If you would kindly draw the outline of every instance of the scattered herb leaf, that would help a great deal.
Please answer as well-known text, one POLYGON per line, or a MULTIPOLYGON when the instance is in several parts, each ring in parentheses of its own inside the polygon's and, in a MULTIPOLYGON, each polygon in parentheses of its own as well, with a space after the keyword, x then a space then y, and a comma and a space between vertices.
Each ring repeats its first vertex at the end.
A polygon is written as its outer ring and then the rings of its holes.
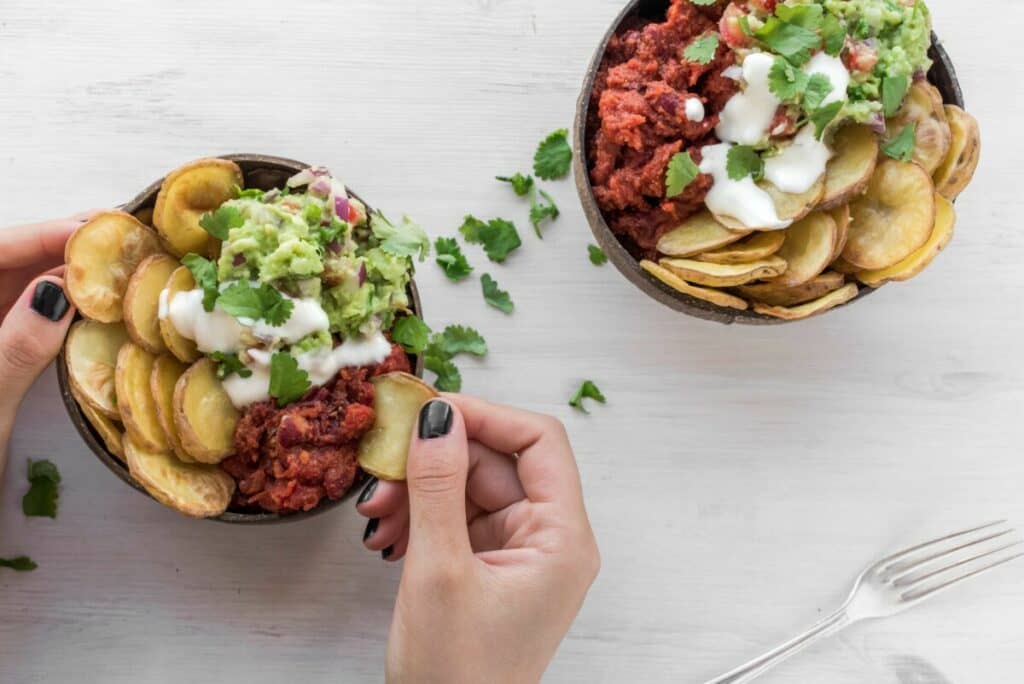
POLYGON ((296 359, 286 352, 275 352, 271 359, 269 391, 270 396, 276 398, 279 406, 284 406, 298 400, 307 392, 311 385, 307 371, 299 368, 296 359))
POLYGON ((553 180, 566 176, 570 170, 573 154, 568 141, 568 130, 560 129, 551 134, 543 141, 539 145, 534 157, 534 174, 542 180, 553 180))
POLYGON ((531 195, 530 221, 538 238, 544 239, 540 229, 540 224, 547 219, 555 220, 559 217, 560 211, 549 194, 543 190, 539 190, 531 195), (538 203, 537 196, 538 192, 544 201, 538 203))
POLYGON ((212 261, 196 254, 191 253, 183 257, 181 261, 190 271, 197 286, 204 291, 203 306, 208 313, 213 310, 219 295, 217 280, 217 270, 212 261))
POLYGON ((482 290, 485 301, 490 305, 509 315, 514 309, 514 305, 508 292, 499 289, 498 283, 488 274, 484 273, 481 277, 482 290))
POLYGON ((430 348, 436 355, 443 355, 449 358, 461 353, 466 353, 481 357, 486 355, 488 350, 485 339, 474 329, 466 326, 452 325, 445 328, 444 332, 434 336, 430 348))
POLYGON ((777 56, 770 69, 768 78, 770 91, 783 102, 796 102, 801 98, 808 85, 808 76, 803 70, 796 67, 783 57, 777 56))
POLYGON ((495 180, 510 183, 518 196, 526 196, 534 185, 534 180, 532 176, 524 176, 518 172, 513 176, 509 177, 503 176, 497 176, 495 180))
POLYGON ((709 33, 698 38, 685 48, 683 55, 686 60, 692 62, 704 65, 710 64, 714 58, 720 43, 719 35, 715 33, 709 33))
POLYGON ((57 513, 58 487, 61 481, 60 475, 55 465, 48 460, 33 461, 28 459, 28 480, 30 484, 30 489, 24 496, 22 500, 22 508, 24 515, 31 517, 44 517, 55 518, 57 513))
POLYGON ((752 175, 754 181, 762 180, 764 173, 765 165, 762 158, 753 147, 745 145, 735 145, 729 149, 727 157, 727 171, 730 179, 737 181, 752 175))
POLYGON ((909 81, 907 77, 903 75, 885 77, 882 82, 882 98, 884 113, 885 117, 893 117, 899 110, 909 89, 909 81))
POLYGON ((402 346, 408 353, 419 354, 426 350, 430 340, 431 328, 421 319, 413 314, 401 318, 395 323, 392 329, 392 339, 402 346))
POLYGON ((266 283, 253 287, 248 281, 236 281, 222 292, 217 301, 224 311, 236 318, 244 318, 256 321, 262 320, 272 326, 279 326, 288 321, 294 308, 294 302, 284 297, 277 289, 266 283))
POLYGON ((699 168, 694 162, 689 152, 681 152, 674 155, 668 165, 666 173, 666 197, 671 198, 682 194, 685 190, 700 174, 699 168))
POLYGON ((916 147, 916 134, 917 122, 912 122, 905 127, 896 137, 882 145, 882 151, 888 156, 894 159, 908 162, 912 160, 915 147, 916 147))
POLYGON ((819 73, 815 73, 808 79, 804 96, 804 105, 806 110, 812 112, 820 109, 825 99, 833 92, 834 88, 832 83, 827 75, 819 73))
POLYGON ((35 570, 38 566, 33 560, 26 556, 21 556, 10 559, 0 558, 0 567, 12 569, 19 572, 23 572, 35 570))
POLYGON ((606 399, 596 384, 592 380, 587 380, 582 383, 580 387, 569 401, 570 406, 584 413, 589 413, 584 404, 584 399, 592 399, 602 404, 606 403, 606 399))
POLYGON ((240 227, 244 224, 245 220, 240 210, 234 206, 224 205, 213 212, 205 214, 200 218, 199 225, 203 228, 212 236, 222 241, 228 240, 230 229, 240 227))
POLYGON ((437 263, 441 267, 448 279, 455 281, 461 280, 470 275, 473 270, 455 238, 440 237, 436 239, 434 245, 437 263))
POLYGON ((503 219, 497 218, 485 223, 472 216, 466 216, 460 231, 468 243, 482 244, 487 255, 492 261, 500 263, 504 261, 511 252, 519 248, 522 244, 521 239, 513 223, 503 219))
POLYGON ((244 365, 238 355, 221 352, 215 352, 209 355, 213 361, 218 364, 217 373, 217 378, 223 380, 232 375, 236 374, 243 378, 247 378, 252 376, 252 371, 244 365))
POLYGON ((439 390, 447 392, 457 392, 461 391, 462 385, 462 380, 460 371, 451 360, 443 357, 427 354, 424 358, 424 367, 437 375, 434 385, 439 390))
POLYGON ((597 266, 607 263, 608 258, 604 251, 600 247, 593 245, 589 245, 587 247, 591 263, 597 266))
POLYGON ((815 136, 820 141, 828 127, 835 119, 839 115, 845 104, 843 100, 838 100, 808 113, 809 119, 815 126, 815 136))
POLYGON ((430 241, 422 227, 415 223, 407 216, 403 216, 401 224, 396 225, 379 211, 371 217, 370 224, 372 233, 377 239, 382 250, 394 256, 414 258, 418 256, 419 261, 424 261, 430 250, 430 241))

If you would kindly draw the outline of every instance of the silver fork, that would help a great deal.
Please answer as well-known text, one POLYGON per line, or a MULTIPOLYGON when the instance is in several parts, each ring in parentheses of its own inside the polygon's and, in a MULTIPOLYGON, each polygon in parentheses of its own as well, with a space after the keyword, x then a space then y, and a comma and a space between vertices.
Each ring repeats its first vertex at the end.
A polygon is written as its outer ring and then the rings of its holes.
POLYGON ((862 620, 887 617, 900 613, 960 583, 993 569, 1024 557, 1024 551, 1019 551, 1023 541, 1010 541, 1009 537, 1016 532, 1003 520, 956 533, 915 546, 890 556, 870 566, 858 578, 848 599, 840 609, 801 635, 740 667, 706 684, 743 684, 751 681, 816 642, 862 620))

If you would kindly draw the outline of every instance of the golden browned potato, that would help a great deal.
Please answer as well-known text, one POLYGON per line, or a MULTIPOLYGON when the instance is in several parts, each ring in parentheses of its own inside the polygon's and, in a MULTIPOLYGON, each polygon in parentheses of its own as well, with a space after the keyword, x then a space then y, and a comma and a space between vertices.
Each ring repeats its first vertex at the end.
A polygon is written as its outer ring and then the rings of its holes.
POLYGON ((786 240, 776 256, 788 262, 788 269, 771 281, 781 287, 790 288, 806 283, 822 273, 828 266, 836 240, 836 224, 829 214, 824 212, 815 212, 788 228, 786 240))
POLYGON ((749 263, 768 258, 776 253, 781 247, 784 242, 786 234, 785 230, 756 233, 741 241, 692 257, 700 261, 724 264, 734 264, 749 263))
POLYGON ((728 230, 717 221, 709 211, 705 210, 690 217, 679 226, 662 236, 657 245, 658 252, 669 256, 688 257, 735 242, 750 234, 750 231, 736 231, 728 230))
POLYGON ((661 259, 659 264, 687 282, 710 287, 731 287, 778 276, 785 272, 788 266, 785 260, 775 255, 766 259, 746 264, 718 264, 686 259, 661 259))
POLYGON ((189 253, 212 255, 215 250, 215 241, 199 223, 203 215, 216 209, 226 201, 235 197, 235 188, 243 186, 243 175, 237 164, 228 160, 209 158, 192 162, 174 171, 165 178, 158 195, 153 217, 155 227, 172 253, 180 258, 189 253))
POLYGON ((669 270, 652 261, 644 260, 640 264, 643 269, 666 285, 679 292, 719 306, 741 310, 745 310, 749 307, 746 301, 722 291, 701 287, 688 283, 669 270))
POLYGON ((100 437, 108 451, 117 458, 123 461, 125 457, 122 444, 123 432, 120 423, 94 408, 83 396, 72 387, 71 392, 83 414, 100 437))
POLYGON ((955 105, 946 105, 945 110, 951 130, 952 141, 949 152, 934 174, 934 179, 937 191, 947 199, 955 200, 970 183, 979 164, 981 147, 980 130, 977 120, 971 115, 955 105))
POLYGON ((946 157, 951 143, 951 133, 941 94, 935 86, 925 81, 918 81, 912 85, 902 107, 886 124, 886 139, 891 140, 899 135, 907 125, 916 124, 916 144, 912 160, 918 163, 930 174, 934 172, 946 157))
POLYGON ((438 396, 436 390, 412 375, 396 372, 376 377, 371 380, 375 388, 375 406, 376 418, 374 426, 362 439, 359 446, 358 459, 360 467, 367 473, 384 480, 401 481, 406 479, 406 467, 409 444, 421 407, 428 401, 438 396))
MULTIPOLYGON (((195 342, 179 334, 169 317, 158 319, 160 334, 168 350, 179 360, 186 364, 190 364, 198 360, 201 355, 196 346, 195 342)), ((171 275, 166 285, 167 295, 165 303, 169 306, 174 297, 181 292, 189 291, 195 288, 195 280, 187 267, 181 265, 171 275)))
POLYGON ((847 203, 865 189, 870 180, 876 166, 879 150, 879 141, 877 136, 868 126, 858 125, 847 125, 838 131, 833 142, 834 155, 827 165, 825 184, 825 192, 818 209, 831 209, 847 203))
POLYGON ((126 430, 138 444, 155 451, 168 451, 170 447, 158 420, 155 399, 151 392, 150 383, 155 357, 138 345, 129 342, 122 346, 117 358, 115 381, 118 408, 126 430))
POLYGON ((130 279, 123 299, 124 319, 129 334, 134 342, 153 354, 160 354, 168 350, 159 331, 159 303, 160 295, 171 275, 180 266, 177 261, 165 254, 154 254, 141 262, 130 279))
POLYGON ((149 227, 153 226, 153 207, 148 207, 137 210, 133 215, 143 224, 149 227))
POLYGON ((64 350, 70 384, 72 389, 82 401, 109 418, 120 420, 115 389, 115 371, 119 350, 129 339, 124 326, 119 323, 102 323, 81 319, 73 324, 67 337, 64 350))
POLYGON ((129 214, 117 211, 101 212, 84 224, 72 236, 65 247, 66 273, 66 290, 73 303, 84 317, 106 323, 117 322, 123 319, 122 300, 130 278, 139 263, 147 257, 160 251, 160 245, 154 233, 129 214))
POLYGON ((173 399, 176 383, 188 368, 175 358, 166 354, 160 356, 155 359, 150 380, 150 388, 155 400, 158 421, 172 450, 176 456, 184 462, 188 463, 195 462, 183 449, 174 420, 174 404, 173 399))
POLYGON ((853 300, 858 294, 859 290, 856 284, 850 283, 830 293, 819 299, 791 308, 754 304, 754 312, 790 321, 805 319, 822 313, 853 300))
POLYGON ((216 375, 216 364, 207 357, 196 363, 183 374, 176 384, 173 398, 174 404, 174 421, 185 453, 198 463, 213 464, 219 463, 233 453, 233 438, 239 415, 216 375))
MULTIPOLYGON (((812 188, 803 193, 798 194, 782 192, 773 184, 765 180, 759 181, 758 186, 770 195, 775 205, 777 215, 780 220, 796 222, 808 215, 819 203, 825 192, 825 176, 823 175, 812 188)), ((767 227, 746 227, 733 217, 727 216, 714 217, 724 226, 731 230, 773 230, 767 227)))
POLYGON ((804 284, 793 287, 784 287, 772 282, 746 285, 736 288, 737 292, 750 300, 764 305, 787 307, 805 303, 812 300, 820 298, 845 285, 845 277, 838 272, 830 271, 820 275, 804 284))
POLYGON ((931 177, 919 164, 888 159, 879 165, 865 194, 854 200, 850 207, 852 220, 847 244, 841 258, 863 270, 882 269, 901 261, 923 245, 931 234, 935 221, 935 192, 931 177))
POLYGON ((849 235, 849 229, 851 222, 851 214, 849 205, 843 205, 829 210, 829 214, 836 223, 836 240, 832 256, 829 262, 833 261, 841 255, 845 248, 849 235))
POLYGON ((126 459, 131 476, 157 501, 187 516, 198 518, 218 517, 227 510, 236 487, 234 480, 218 467, 183 463, 170 453, 149 449, 141 445, 129 435, 125 438, 126 459))
POLYGON ((878 287, 890 281, 905 281, 915 277, 931 264, 938 255, 952 241, 956 217, 955 210, 951 202, 941 195, 936 195, 936 222, 931 235, 926 243, 907 257, 896 264, 885 269, 858 272, 856 276, 860 281, 872 287, 878 287))

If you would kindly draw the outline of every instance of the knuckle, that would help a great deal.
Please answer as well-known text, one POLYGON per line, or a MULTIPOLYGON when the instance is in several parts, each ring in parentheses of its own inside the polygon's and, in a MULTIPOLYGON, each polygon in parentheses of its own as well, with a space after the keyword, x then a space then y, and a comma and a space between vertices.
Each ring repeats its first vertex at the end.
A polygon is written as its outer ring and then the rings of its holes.
POLYGON ((410 477, 408 485, 415 491, 422 494, 435 494, 451 492, 461 486, 461 473, 455 464, 438 459, 418 463, 413 472, 409 473, 410 477))
POLYGON ((542 418, 545 432, 560 437, 567 436, 567 431, 563 422, 558 418, 548 415, 544 415, 542 418))
POLYGON ((0 357, 9 371, 19 374, 34 372, 46 362, 45 351, 36 340, 31 339, 25 332, 15 331, 0 349, 0 357))

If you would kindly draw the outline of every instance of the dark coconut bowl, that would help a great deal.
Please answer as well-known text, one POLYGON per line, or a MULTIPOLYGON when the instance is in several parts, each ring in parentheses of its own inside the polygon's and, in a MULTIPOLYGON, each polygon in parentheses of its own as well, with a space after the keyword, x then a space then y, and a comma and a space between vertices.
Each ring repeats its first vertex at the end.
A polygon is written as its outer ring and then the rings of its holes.
MULTIPOLYGON (((577 188, 587 220, 598 243, 618 270, 631 282, 650 297, 675 310, 694 317, 726 324, 770 325, 790 322, 747 310, 743 311, 718 306, 679 292, 660 282, 641 268, 638 259, 608 226, 596 201, 590 181, 588 141, 591 137, 588 128, 588 116, 595 79, 609 42, 626 20, 635 17, 663 22, 670 3, 666 0, 631 0, 609 28, 596 51, 589 67, 578 102, 573 137, 574 147, 577 151, 574 160, 574 175, 577 188)), ((934 32, 930 54, 934 64, 928 75, 928 80, 940 90, 946 103, 964 107, 963 97, 953 64, 934 32)), ((846 305, 852 305, 874 292, 873 288, 861 286, 858 296, 846 305)))
MULTIPOLYGON (((72 422, 88 447, 111 472, 126 484, 146 496, 150 496, 131 476, 125 463, 109 452, 72 395, 64 351, 57 358, 57 371, 61 396, 72 422)), ((289 159, 253 154, 234 154, 221 157, 236 162, 243 171, 246 187, 266 190, 284 186, 286 179, 311 165, 289 159)), ((219 517, 209 519, 226 523, 256 525, 301 521, 335 508, 355 495, 368 477, 360 471, 353 486, 343 498, 337 501, 324 500, 317 508, 307 512, 285 515, 262 512, 243 511, 230 509, 219 517)), ((153 183, 121 208, 129 214, 154 207, 163 178, 153 183)), ((408 290, 413 312, 422 317, 421 303, 415 283, 411 281, 408 290)), ((413 369, 418 378, 423 376, 423 359, 412 357, 413 369)), ((350 190, 350 194, 363 201, 358 195, 350 190)))

